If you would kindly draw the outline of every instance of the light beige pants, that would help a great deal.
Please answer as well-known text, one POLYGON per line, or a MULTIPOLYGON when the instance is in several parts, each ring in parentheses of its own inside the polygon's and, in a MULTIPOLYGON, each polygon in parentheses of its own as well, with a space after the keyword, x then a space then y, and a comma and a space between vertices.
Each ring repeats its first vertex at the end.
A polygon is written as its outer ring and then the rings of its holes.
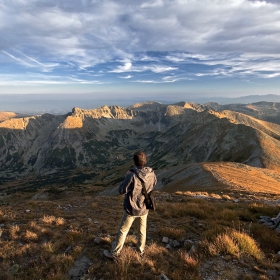
POLYGON ((127 235, 131 226, 135 219, 138 223, 138 237, 137 250, 140 252, 144 252, 145 245, 146 241, 146 236, 147 218, 148 214, 141 216, 132 216, 128 215, 124 210, 124 212, 120 225, 117 238, 116 241, 116 246, 113 250, 112 253, 117 256, 120 252, 124 244, 127 235))

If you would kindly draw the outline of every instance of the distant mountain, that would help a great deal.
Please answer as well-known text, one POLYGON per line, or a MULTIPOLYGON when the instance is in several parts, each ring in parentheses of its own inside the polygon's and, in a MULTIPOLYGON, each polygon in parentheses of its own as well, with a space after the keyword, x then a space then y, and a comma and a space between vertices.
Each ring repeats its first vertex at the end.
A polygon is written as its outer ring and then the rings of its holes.
POLYGON ((266 95, 253 95, 237 97, 233 98, 225 97, 210 97, 194 98, 190 98, 189 101, 190 101, 202 104, 210 102, 213 102, 218 103, 223 105, 228 104, 246 104, 260 102, 264 102, 262 101, 269 102, 280 102, 280 95, 268 94, 266 95))
POLYGON ((88 94, 0 94, 0 111, 8 111, 26 114, 33 115, 48 113, 58 115, 66 114, 71 111, 73 107, 78 107, 86 109, 91 109, 98 108, 104 105, 109 105, 128 106, 142 99, 132 97, 129 99, 104 99, 96 98, 96 95, 88 94))
POLYGON ((256 118, 275 123, 280 124, 280 103, 274 102, 266 102, 262 101, 264 102, 259 102, 247 104, 235 104, 221 105, 217 103, 211 102, 204 104, 203 107, 205 109, 212 109, 218 111, 229 110, 238 112, 255 117, 256 118))
MULTIPOLYGON (((96 184, 113 185, 122 180, 124 172, 133 164, 131 160, 132 154, 136 151, 142 149, 148 153, 151 165, 160 172, 162 169, 203 162, 232 162, 241 163, 251 166, 279 170, 280 164, 280 126, 274 123, 267 122, 236 111, 226 110, 220 111, 221 107, 215 104, 201 105, 193 103, 182 102, 171 105, 162 104, 157 102, 146 102, 127 107, 111 106, 104 106, 97 109, 90 110, 74 108, 71 113, 60 115, 45 114, 36 116, 15 118, 11 116, 0 122, 0 183, 14 178, 26 176, 55 176, 56 181, 62 176, 73 176, 77 173, 83 174, 81 178, 92 178, 96 184), (219 107, 217 111, 213 109, 214 105, 219 107)), ((257 110, 242 106, 238 109, 253 113, 257 110)), ((255 108, 263 108, 264 103, 251 105, 255 108)), ((279 108, 279 104, 267 104, 268 107, 279 108)), ((272 110, 263 110, 261 115, 267 114, 272 110)))
MULTIPOLYGON (((95 94, 27 94, 0 94, 0 111, 8 111, 32 115, 48 113, 58 115, 67 114, 73 107, 77 107, 87 109, 93 109, 98 108, 104 105, 111 106, 119 106, 126 107, 134 103, 141 101, 146 101, 144 96, 136 97, 132 96, 124 99, 97 99, 95 94)), ((265 101, 266 102, 280 102, 280 95, 275 95, 271 94, 265 95, 253 95, 234 98, 220 97, 195 97, 190 94, 189 97, 186 93, 186 101, 200 104, 204 104, 210 102, 219 103, 220 105, 231 104, 246 104, 265 101)), ((170 104, 171 94, 169 100, 157 100, 164 104, 170 104)), ((99 97, 103 95, 99 93, 99 97)))

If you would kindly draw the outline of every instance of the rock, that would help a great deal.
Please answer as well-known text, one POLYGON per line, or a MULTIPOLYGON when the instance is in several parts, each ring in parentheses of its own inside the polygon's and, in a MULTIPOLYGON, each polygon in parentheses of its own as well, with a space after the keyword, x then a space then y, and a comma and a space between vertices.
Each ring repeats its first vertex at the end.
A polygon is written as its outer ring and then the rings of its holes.
POLYGON ((72 248, 71 244, 65 251, 64 254, 68 254, 68 253, 72 248))
POLYGON ((94 243, 99 244, 100 244, 101 241, 99 237, 97 237, 94 239, 94 243))
POLYGON ((170 280, 167 276, 162 273, 159 277, 159 280, 170 280))
POLYGON ((69 279, 74 280, 80 280, 83 276, 87 274, 89 266, 93 264, 92 263, 91 260, 87 257, 85 256, 83 256, 76 260, 73 267, 69 269, 68 273, 69 277, 69 279))
POLYGON ((193 255, 196 254, 196 250, 197 251, 195 246, 193 245, 190 250, 189 253, 189 255, 193 255))
POLYGON ((168 242, 169 244, 169 238, 167 237, 163 237, 162 240, 162 242, 167 244, 168 242))
POLYGON ((32 198, 32 200, 43 199, 48 199, 49 196, 48 193, 40 192, 42 193, 39 193, 35 194, 32 198))
POLYGON ((180 246, 180 244, 177 240, 173 240, 172 242, 172 246, 175 248, 179 246, 180 246))
POLYGON ((280 213, 279 213, 276 218, 273 218, 271 219, 276 226, 278 226, 278 225, 280 222, 280 213))
POLYGON ((188 246, 193 244, 193 241, 189 239, 188 239, 184 241, 184 246, 188 246))
POLYGON ((209 197, 205 195, 196 195, 193 197, 198 198, 203 198, 204 199, 209 197))
POLYGON ((271 222, 271 220, 261 219, 257 222, 264 224, 263 223, 271 222))
POLYGON ((266 226, 271 227, 275 227, 275 224, 272 222, 264 222, 263 225, 266 226))
POLYGON ((267 216, 261 216, 258 218, 269 221, 271 220, 271 217, 267 216))
POLYGON ((167 248, 168 250, 172 248, 171 247, 168 243, 166 246, 166 250, 167 248))
POLYGON ((4 227, 6 225, 2 223, 1 225, 0 223, 0 228, 4 227))
POLYGON ((27 213, 31 212, 32 211, 28 209, 24 211, 26 212, 27 213))

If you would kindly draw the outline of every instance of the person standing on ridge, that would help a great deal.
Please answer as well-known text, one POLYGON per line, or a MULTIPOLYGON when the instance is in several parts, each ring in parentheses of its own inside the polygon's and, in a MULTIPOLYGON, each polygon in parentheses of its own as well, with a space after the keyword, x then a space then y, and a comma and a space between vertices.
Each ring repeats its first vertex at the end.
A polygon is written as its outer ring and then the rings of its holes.
POLYGON ((120 224, 116 241, 116 244, 112 251, 104 250, 103 253, 105 257, 113 259, 117 257, 120 253, 125 242, 126 237, 132 224, 136 220, 139 226, 138 231, 138 242, 136 248, 142 257, 143 256, 145 247, 146 239, 146 233, 148 210, 144 202, 145 198, 144 193, 142 190, 142 185, 139 176, 144 182, 145 186, 148 193, 153 190, 157 182, 156 176, 152 168, 146 166, 146 156, 144 152, 138 152, 134 154, 133 159, 135 166, 132 170, 128 171, 123 181, 119 186, 119 192, 121 195, 125 194, 124 203, 124 213, 122 218, 120 224))

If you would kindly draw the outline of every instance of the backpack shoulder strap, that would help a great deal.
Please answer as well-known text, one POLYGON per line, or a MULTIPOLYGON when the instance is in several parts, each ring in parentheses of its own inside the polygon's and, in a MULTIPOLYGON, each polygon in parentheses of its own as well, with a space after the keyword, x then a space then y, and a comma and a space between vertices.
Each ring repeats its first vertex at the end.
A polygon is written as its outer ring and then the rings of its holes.
POLYGON ((130 169, 130 171, 134 173, 140 181, 142 185, 142 189, 144 190, 144 195, 147 200, 148 197, 147 191, 143 180, 143 179, 139 177, 139 176, 135 171, 134 169, 130 169))

